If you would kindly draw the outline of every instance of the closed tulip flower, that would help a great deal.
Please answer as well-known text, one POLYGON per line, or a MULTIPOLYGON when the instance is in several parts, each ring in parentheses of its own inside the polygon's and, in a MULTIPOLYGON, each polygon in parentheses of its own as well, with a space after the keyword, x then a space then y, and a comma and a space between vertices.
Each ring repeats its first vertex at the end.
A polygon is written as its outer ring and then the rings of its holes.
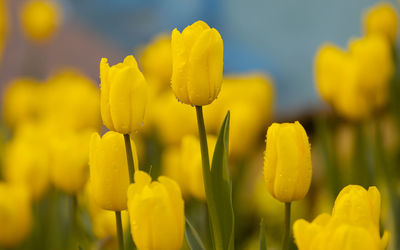
POLYGON ((124 134, 129 134, 138 130, 140 127, 144 119, 145 110, 147 99, 147 84, 145 78, 139 69, 135 59, 133 56, 127 56, 122 63, 110 67, 106 58, 102 58, 100 63, 101 95, 101 115, 103 122, 108 129, 124 134))
MULTIPOLYGON (((109 131, 101 137, 96 133, 92 135, 89 154, 90 180, 92 190, 92 194, 96 203, 100 208, 115 211, 121 211, 127 209, 127 201, 126 194, 129 184, 129 176, 123 135, 113 131, 109 131)), ((138 165, 138 161, 135 144, 132 140, 131 142, 136 171, 138 165)))
POLYGON ((177 29, 173 29, 172 36, 171 46, 172 52, 172 88, 178 100, 186 104, 200 106, 209 104, 217 98, 221 88, 223 71, 223 42, 219 32, 215 29, 209 27, 204 21, 198 21, 184 29, 181 34, 177 29))
POLYGON ((61 15, 59 7, 54 1, 42 0, 28 0, 23 6, 22 10, 20 14, 22 29, 24 33, 28 38, 34 42, 38 43, 42 43, 48 41, 54 33, 59 27, 61 23, 61 15))
POLYGON ((266 140, 266 148, 264 162, 264 177, 268 190, 274 198, 282 202, 288 202, 303 199, 309 190, 312 174, 312 170, 310 146, 306 132, 300 123, 296 121, 295 123, 281 123, 283 124, 274 123, 268 128, 266 140))
POLYGON ((29 193, 26 186, 15 185, 3 182, 0 182, 0 247, 9 248, 14 248, 21 244, 30 234, 32 226, 32 216, 30 198, 29 193))
POLYGON ((398 21, 398 16, 396 10, 392 4, 386 2, 384 3, 380 3, 374 6, 370 9, 364 14, 364 28, 367 35, 374 34, 380 34, 384 36, 393 44, 395 43, 397 37, 398 21))
POLYGON ((385 231, 381 238, 379 228, 380 204, 380 194, 376 187, 370 187, 367 192, 362 186, 354 185, 349 185, 342 190, 336 199, 332 214, 320 214, 314 221, 310 223, 302 219, 296 221, 293 227, 295 242, 300 250, 322 250, 349 249, 383 250, 387 247, 390 237, 389 231, 385 231))
POLYGON ((158 181, 151 181, 151 177, 147 173, 140 171, 135 171, 135 183, 130 185, 127 195, 128 197, 128 210, 130 218, 132 236, 135 243, 139 250, 142 249, 150 250, 157 249, 167 249, 176 250, 181 248, 184 234, 184 226, 185 222, 184 215, 184 203, 182 198, 180 189, 176 182, 169 178, 162 176, 158 178, 158 181))

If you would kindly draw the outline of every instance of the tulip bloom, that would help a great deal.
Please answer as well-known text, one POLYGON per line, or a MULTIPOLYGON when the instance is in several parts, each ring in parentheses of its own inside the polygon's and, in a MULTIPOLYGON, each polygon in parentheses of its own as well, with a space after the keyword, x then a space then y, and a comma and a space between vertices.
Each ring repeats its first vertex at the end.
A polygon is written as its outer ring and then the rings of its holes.
POLYGON ((28 237, 32 227, 32 216, 30 198, 29 193, 26 186, 14 185, 0 181, 0 223, 1 221, 0 230, 0 247, 8 248, 12 248, 16 247, 24 241, 28 237))
MULTIPOLYGON (((98 133, 93 134, 91 139, 90 146, 89 160, 91 188, 94 200, 99 207, 103 209, 117 211, 121 211, 127 209, 127 201, 126 194, 129 184, 129 175, 125 149, 124 138, 122 134, 112 131, 108 131, 101 139, 98 133)), ((135 144, 131 141, 133 157, 137 171, 138 161, 135 144)))
POLYGON ((336 199, 334 207, 331 215, 325 213, 320 215, 310 223, 302 219, 296 221, 293 227, 295 242, 300 250, 314 250, 355 249, 378 250, 386 249, 390 236, 389 232, 385 231, 381 239, 380 235, 379 228, 380 205, 381 207, 380 194, 376 187, 370 187, 367 192, 362 186, 355 185, 348 185, 341 191, 336 199))
POLYGON ((20 17, 21 19, 22 29, 27 37, 34 42, 41 43, 47 41, 55 32, 59 28, 61 21, 61 16, 59 8, 53 1, 39 0, 31 0, 26 2, 23 6, 22 11, 20 17))
POLYGON ((176 29, 173 30, 172 35, 171 47, 172 51, 172 75, 171 86, 178 100, 186 104, 200 106, 209 104, 217 98, 221 88, 223 71, 223 42, 219 32, 215 29, 209 27, 204 21, 199 21, 183 29, 182 34, 176 29))
POLYGON ((102 58, 100 63, 101 97, 101 115, 103 122, 108 129, 124 134, 129 134, 138 130, 143 122, 144 118, 145 110, 147 99, 147 84, 143 75, 140 71, 134 57, 132 56, 127 56, 122 63, 110 67, 106 58, 102 58))
POLYGON ((396 42, 398 25, 398 16, 396 10, 392 4, 387 2, 383 3, 380 3, 374 6, 370 9, 364 14, 364 28, 367 35, 374 34, 381 34, 384 36, 393 44, 396 42))
POLYGON ((274 123, 268 128, 266 142, 266 148, 264 160, 264 177, 268 190, 273 197, 282 202, 289 202, 302 199, 307 194, 311 182, 312 170, 310 146, 306 132, 300 123, 296 121, 295 123, 284 123, 282 124, 274 123))
POLYGON ((132 236, 138 249, 144 249, 148 250, 157 249, 166 249, 177 250, 181 248, 184 234, 184 226, 185 222, 184 215, 184 204, 180 189, 176 182, 169 178, 162 176, 158 178, 158 181, 151 181, 151 177, 146 173, 142 171, 135 171, 135 183, 130 185, 127 193, 128 199, 128 210, 130 218, 132 236))

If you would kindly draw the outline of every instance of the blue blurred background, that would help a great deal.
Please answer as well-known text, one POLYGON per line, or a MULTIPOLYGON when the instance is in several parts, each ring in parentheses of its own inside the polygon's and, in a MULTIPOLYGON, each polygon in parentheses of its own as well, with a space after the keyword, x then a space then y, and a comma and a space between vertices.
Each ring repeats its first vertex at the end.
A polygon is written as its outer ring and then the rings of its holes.
MULTIPOLYGON (((72 47, 64 50, 65 55, 63 59, 48 60, 50 65, 77 64, 92 76, 97 78, 99 57, 103 56, 114 57, 117 62, 126 54, 134 53, 160 32, 170 32, 176 27, 180 30, 197 20, 203 20, 219 30, 224 40, 225 52, 225 74, 257 71, 268 72, 275 81, 277 96, 276 115, 285 116, 312 111, 321 107, 321 103, 314 89, 313 74, 313 57, 318 47, 324 42, 329 41, 345 47, 350 38, 360 36, 362 32, 361 26, 362 13, 378 1, 366 0, 305 0, 301 1, 289 0, 280 1, 266 0, 152 0, 60 0, 64 8, 64 30, 54 43, 59 57, 64 53, 59 50, 64 46, 72 47), (77 34, 73 29, 81 29, 77 34), (80 38, 88 35, 88 39, 80 38)), ((397 8, 399 3, 392 1, 397 8)))

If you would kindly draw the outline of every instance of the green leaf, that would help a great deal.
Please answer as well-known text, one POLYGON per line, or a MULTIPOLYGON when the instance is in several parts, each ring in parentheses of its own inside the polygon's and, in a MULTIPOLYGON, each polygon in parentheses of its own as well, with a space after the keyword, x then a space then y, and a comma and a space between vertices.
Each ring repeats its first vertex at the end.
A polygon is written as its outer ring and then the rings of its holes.
POLYGON ((267 250, 265 236, 264 223, 263 219, 261 219, 260 226, 260 233, 259 246, 259 250, 267 250))
POLYGON ((212 200, 207 200, 209 206, 212 206, 210 217, 211 217, 212 231, 215 249, 225 249, 229 250, 234 249, 234 215, 232 203, 232 185, 229 172, 228 163, 229 135, 229 130, 230 112, 228 111, 220 131, 214 151, 213 160, 212 160, 210 180, 212 196, 211 195, 212 200))
POLYGON ((194 227, 191 224, 187 218, 186 218, 185 237, 190 247, 190 249, 195 250, 205 250, 204 244, 203 243, 198 233, 194 227))

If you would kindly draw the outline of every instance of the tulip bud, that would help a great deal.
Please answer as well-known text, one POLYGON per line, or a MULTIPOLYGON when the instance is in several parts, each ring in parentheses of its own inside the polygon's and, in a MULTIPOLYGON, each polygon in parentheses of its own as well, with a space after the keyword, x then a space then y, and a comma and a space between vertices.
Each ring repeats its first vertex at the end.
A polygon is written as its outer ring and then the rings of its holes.
POLYGON ((122 63, 109 67, 109 65, 106 58, 102 58, 100 64, 101 96, 101 115, 103 122, 108 129, 124 134, 129 134, 138 130, 143 123, 147 98, 147 84, 143 75, 140 71, 134 57, 132 56, 127 56, 122 63))
POLYGON ((25 35, 32 41, 37 43, 41 43, 47 41, 54 33, 59 27, 61 22, 61 16, 59 8, 53 1, 39 0, 31 0, 26 2, 23 6, 20 17, 21 19, 22 29, 25 35))
POLYGON ((302 199, 307 194, 311 182, 312 170, 310 146, 306 132, 300 123, 296 121, 295 123, 281 123, 283 124, 274 123, 268 128, 266 140, 266 148, 264 160, 264 178, 268 189, 273 197, 282 202, 289 202, 302 199))
POLYGON ((171 86, 178 100, 186 104, 200 106, 209 104, 217 98, 221 88, 223 71, 223 42, 219 32, 215 29, 209 27, 204 21, 199 21, 183 29, 182 34, 176 29, 173 30, 172 35, 171 47, 172 51, 172 75, 171 86))
POLYGON ((127 193, 128 199, 128 210, 130 218, 132 236, 135 243, 139 250, 142 249, 150 250, 155 249, 167 249, 176 250, 181 248, 184 234, 184 203, 182 198, 180 189, 176 182, 169 178, 162 176, 158 178, 158 181, 151 181, 151 177, 147 173, 140 171, 135 171, 135 183, 130 185, 127 193))
POLYGON ((55 136, 51 141, 51 178, 53 183, 56 187, 69 194, 76 194, 82 190, 88 178, 89 172, 88 161, 90 137, 91 133, 88 131, 84 133, 63 132, 62 135, 55 136))
POLYGON ((392 4, 387 2, 383 3, 380 3, 374 6, 370 9, 364 14, 364 28, 367 35, 374 34, 380 34, 384 36, 393 44, 396 42, 398 25, 398 18, 396 10, 392 4))
MULTIPOLYGON (((121 211, 127 209, 127 201, 126 194, 129 184, 129 175, 124 140, 123 135, 113 131, 109 131, 100 138, 99 134, 95 133, 92 136, 90 144, 89 155, 90 179, 92 193, 94 200, 99 207, 104 209, 116 211, 121 211)), ((134 142, 131 139, 132 150, 134 162, 135 170, 138 170, 138 159, 134 142)))
POLYGON ((31 231, 32 223, 32 217, 30 199, 28 190, 25 186, 13 185, 4 182, 0 182, 0 219, 1 223, 0 228, 0 246, 6 248, 14 248, 23 242, 27 237, 31 231))

